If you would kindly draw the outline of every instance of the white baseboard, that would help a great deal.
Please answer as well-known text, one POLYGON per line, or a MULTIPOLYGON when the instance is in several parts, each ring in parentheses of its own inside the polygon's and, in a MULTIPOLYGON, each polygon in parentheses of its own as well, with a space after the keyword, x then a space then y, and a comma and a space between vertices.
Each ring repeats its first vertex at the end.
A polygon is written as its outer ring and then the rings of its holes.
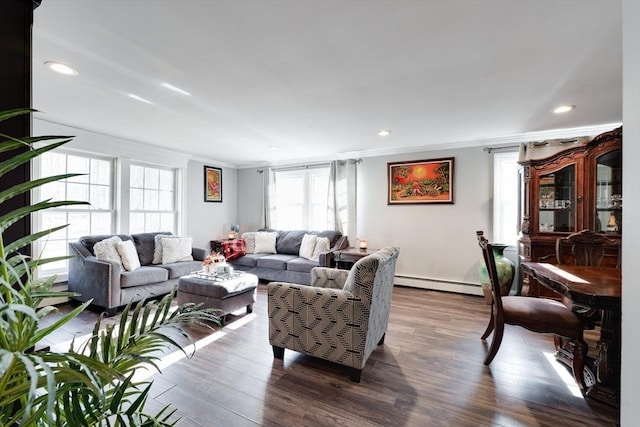
POLYGON ((465 294, 482 296, 483 294, 480 284, 467 283, 448 281, 434 279, 406 276, 400 276, 396 275, 394 282, 395 285, 414 287, 418 288, 451 292, 465 294))

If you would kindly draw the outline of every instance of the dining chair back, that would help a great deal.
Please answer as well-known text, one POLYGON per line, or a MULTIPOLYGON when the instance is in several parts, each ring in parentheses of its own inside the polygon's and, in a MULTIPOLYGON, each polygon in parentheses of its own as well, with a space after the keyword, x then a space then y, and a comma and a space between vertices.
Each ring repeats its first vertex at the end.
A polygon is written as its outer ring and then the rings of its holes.
POLYGON ((559 265, 568 264, 587 266, 600 266, 607 257, 607 264, 620 268, 621 266, 620 241, 612 239, 601 233, 597 233, 586 229, 579 232, 574 233, 566 237, 561 237, 556 240, 556 258, 559 265))

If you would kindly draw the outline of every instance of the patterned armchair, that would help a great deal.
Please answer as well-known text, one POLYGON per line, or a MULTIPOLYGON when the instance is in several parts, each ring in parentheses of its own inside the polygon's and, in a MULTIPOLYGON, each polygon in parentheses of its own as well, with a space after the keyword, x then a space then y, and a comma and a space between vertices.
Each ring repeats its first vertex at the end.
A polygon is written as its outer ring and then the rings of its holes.
POLYGON ((351 381, 359 382, 363 367, 376 346, 383 344, 389 317, 396 261, 399 253, 399 248, 388 247, 360 259, 350 271, 318 267, 312 269, 310 286, 271 281, 268 286, 269 339, 275 358, 283 359, 285 348, 351 367, 351 381))

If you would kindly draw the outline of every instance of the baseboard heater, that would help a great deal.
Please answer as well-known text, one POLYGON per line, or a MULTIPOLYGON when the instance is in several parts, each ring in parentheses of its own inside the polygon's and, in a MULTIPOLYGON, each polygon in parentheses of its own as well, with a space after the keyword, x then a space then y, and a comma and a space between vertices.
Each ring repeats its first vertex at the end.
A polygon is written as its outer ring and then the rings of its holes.
POLYGON ((460 282, 439 279, 402 275, 396 275, 394 282, 395 285, 405 286, 426 289, 443 291, 482 296, 483 294, 482 289, 480 284, 460 282))

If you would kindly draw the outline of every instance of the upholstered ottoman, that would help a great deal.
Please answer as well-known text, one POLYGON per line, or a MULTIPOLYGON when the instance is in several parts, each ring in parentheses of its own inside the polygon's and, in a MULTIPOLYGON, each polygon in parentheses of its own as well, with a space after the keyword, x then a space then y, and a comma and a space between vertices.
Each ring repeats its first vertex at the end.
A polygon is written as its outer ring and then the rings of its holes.
POLYGON ((213 308, 219 310, 218 314, 224 326, 226 315, 241 308, 246 306, 247 313, 251 313, 255 302, 255 293, 258 282, 258 277, 252 274, 246 273, 236 273, 238 276, 225 280, 214 280, 195 275, 184 276, 179 279, 177 291, 177 303, 180 305, 186 303, 202 303, 203 308, 213 308))

